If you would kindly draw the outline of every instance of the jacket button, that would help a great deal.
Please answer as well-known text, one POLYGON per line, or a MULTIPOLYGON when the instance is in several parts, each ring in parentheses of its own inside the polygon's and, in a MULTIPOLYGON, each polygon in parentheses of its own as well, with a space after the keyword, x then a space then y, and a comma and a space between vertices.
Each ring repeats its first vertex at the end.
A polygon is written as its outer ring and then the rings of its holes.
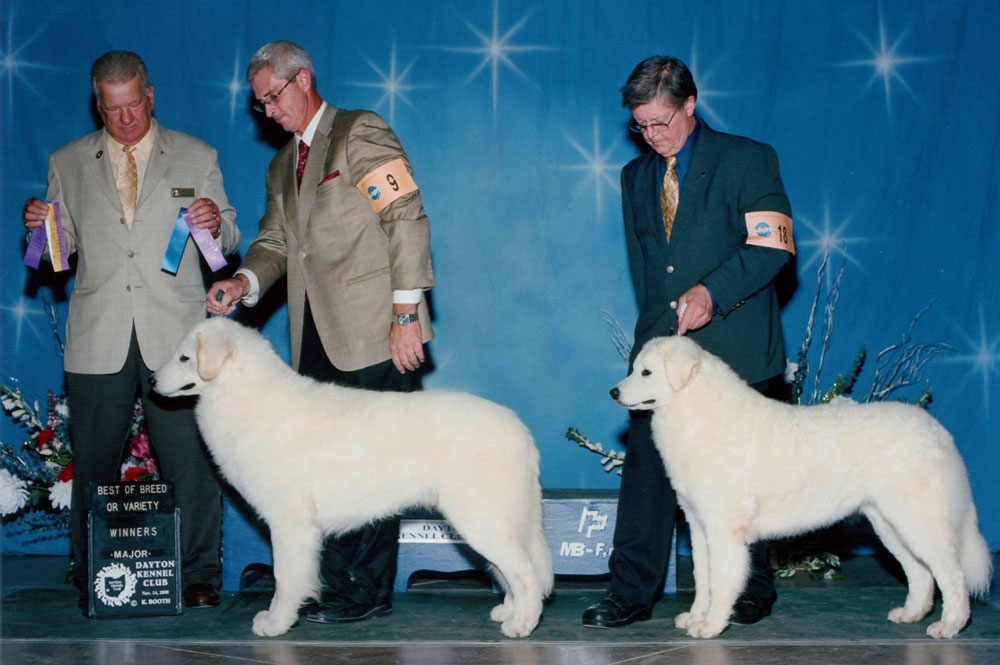
POLYGON ((129 292, 131 292, 131 287, 130 285, 126 287, 126 290, 129 292))
POLYGON ((674 266, 670 265, 671 266, 667 266, 666 271, 668 274, 672 274, 673 273, 675 269, 674 266))
POLYGON ((672 301, 669 303, 669 307, 674 310, 676 310, 678 305, 676 301, 672 301))
POLYGON ((134 251, 129 251, 127 255, 129 258, 133 258, 135 255, 134 251))

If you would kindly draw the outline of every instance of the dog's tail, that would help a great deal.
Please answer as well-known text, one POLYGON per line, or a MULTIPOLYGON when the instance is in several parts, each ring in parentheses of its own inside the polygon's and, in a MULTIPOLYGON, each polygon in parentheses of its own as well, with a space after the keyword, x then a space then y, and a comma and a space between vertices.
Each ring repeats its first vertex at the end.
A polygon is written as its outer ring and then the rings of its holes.
POLYGON ((974 507, 965 516, 960 533, 960 563, 970 594, 977 597, 982 597, 988 594, 992 575, 992 556, 986 541, 979 531, 977 516, 974 507))

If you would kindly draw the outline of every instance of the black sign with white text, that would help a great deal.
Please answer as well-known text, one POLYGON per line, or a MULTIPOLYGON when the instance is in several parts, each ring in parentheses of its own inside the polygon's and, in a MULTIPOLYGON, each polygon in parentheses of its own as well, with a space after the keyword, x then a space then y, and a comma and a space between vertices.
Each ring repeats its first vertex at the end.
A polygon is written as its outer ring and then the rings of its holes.
POLYGON ((146 482, 91 483, 91 510, 89 516, 89 604, 88 615, 92 618, 106 618, 180 614, 182 610, 179 538, 179 512, 175 507, 172 483, 146 482))

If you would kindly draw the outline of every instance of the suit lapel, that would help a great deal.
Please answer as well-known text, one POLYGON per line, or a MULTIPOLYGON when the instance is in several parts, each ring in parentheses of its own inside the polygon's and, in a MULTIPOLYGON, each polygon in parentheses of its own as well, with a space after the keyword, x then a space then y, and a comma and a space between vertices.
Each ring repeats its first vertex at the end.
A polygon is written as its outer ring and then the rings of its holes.
POLYGON ((673 248, 682 242, 698 222, 696 216, 699 210, 699 202, 704 200, 704 193, 716 165, 717 148, 715 146, 715 132, 699 119, 701 126, 696 144, 681 188, 678 208, 672 231, 670 247, 673 248))
POLYGON ((168 134, 161 127, 157 127, 155 140, 143 179, 143 187, 137 199, 136 210, 140 209, 145 201, 157 188, 164 177, 170 163, 171 153, 173 147, 168 134))
MULTIPOLYGON (((318 186, 323 175, 323 169, 331 141, 331 129, 336 112, 336 108, 328 104, 320 120, 313 137, 302 178, 301 185, 297 187, 297 224, 299 237, 302 237, 314 203, 318 186)), ((295 186, 293 175, 292 186, 294 192, 295 186)))
POLYGON ((660 204, 660 190, 662 186, 659 170, 661 156, 651 150, 637 172, 638 184, 637 190, 644 209, 643 214, 638 218, 647 220, 651 227, 650 234, 655 240, 657 249, 666 260, 669 254, 669 245, 666 238, 662 220, 663 216, 660 204))
MULTIPOLYGON (((295 177, 295 159, 296 147, 294 137, 279 152, 273 164, 275 174, 273 184, 275 191, 282 193, 283 210, 286 220, 297 220, 298 210, 298 200, 297 185, 295 177)), ((294 224, 290 225, 298 236, 298 227, 294 224)))
MULTIPOLYGON (((106 134, 102 129, 91 134, 92 138, 87 144, 81 157, 81 163, 88 164, 96 160, 97 175, 94 179, 98 187, 108 199, 112 206, 122 215, 122 209, 121 202, 115 181, 115 165, 111 163, 111 158, 107 153, 106 134)), ((89 166, 84 172, 95 173, 89 166)))

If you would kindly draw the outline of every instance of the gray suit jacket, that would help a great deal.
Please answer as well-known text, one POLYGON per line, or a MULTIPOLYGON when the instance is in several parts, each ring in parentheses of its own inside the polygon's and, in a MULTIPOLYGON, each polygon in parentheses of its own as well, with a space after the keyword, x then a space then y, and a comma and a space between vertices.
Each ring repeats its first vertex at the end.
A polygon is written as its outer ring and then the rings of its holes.
MULTIPOLYGON (((340 110, 328 104, 313 139, 300 188, 295 183, 296 147, 293 139, 269 163, 266 176, 267 209, 259 224, 259 232, 248 251, 241 267, 255 273, 262 293, 280 277, 287 274, 292 366, 298 368, 306 292, 326 356, 341 371, 355 371, 390 359, 389 339, 393 290, 425 289, 434 285, 429 246, 429 223, 422 206, 419 190, 404 195, 377 213, 356 184, 374 169, 401 158, 409 171, 409 161, 396 135, 376 113, 340 110)), ((425 343, 433 337, 426 301, 422 301, 417 311, 425 343)))
POLYGON ((64 365, 67 372, 90 374, 116 373, 123 366, 134 326, 144 363, 153 370, 166 362, 186 330, 206 316, 204 262, 190 236, 176 275, 159 269, 180 208, 203 196, 214 200, 222 212, 222 249, 226 255, 236 250, 241 236, 234 223, 235 211, 228 203, 215 150, 196 138, 157 126, 157 136, 138 197, 132 228, 125 226, 113 166, 107 156, 105 130, 95 131, 60 148, 50 155, 47 200, 59 202, 69 252, 77 252, 78 262, 66 330, 64 365), (171 196, 174 188, 188 189, 194 196, 171 196))

